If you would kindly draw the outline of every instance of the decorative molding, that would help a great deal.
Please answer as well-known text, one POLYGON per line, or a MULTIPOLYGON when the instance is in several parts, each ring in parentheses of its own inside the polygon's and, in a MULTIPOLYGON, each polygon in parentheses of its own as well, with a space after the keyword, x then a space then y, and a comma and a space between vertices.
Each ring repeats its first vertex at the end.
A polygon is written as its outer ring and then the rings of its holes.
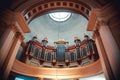
POLYGON ((25 38, 23 36, 20 32, 16 32, 16 33, 15 37, 20 39, 21 41, 25 38))
POLYGON ((95 62, 89 65, 81 67, 73 68, 63 68, 65 69, 61 68, 63 69, 57 68, 48 68, 38 67, 30 66, 17 60, 16 59, 13 65, 12 70, 12 71, 17 73, 29 76, 39 77, 50 78, 55 78, 57 74, 58 79, 59 78, 65 78, 63 79, 68 78, 75 78, 80 77, 78 78, 82 77, 86 77, 91 76, 102 73, 103 72, 102 69, 101 65, 100 60, 98 60, 95 62))
POLYGON ((28 4, 27 3, 27 2, 23 4, 21 4, 18 8, 18 10, 17 9, 14 11, 17 11, 20 10, 19 13, 21 10, 22 9, 23 12, 21 12, 23 15, 25 19, 28 23, 33 19, 38 16, 42 15, 44 13, 48 12, 52 10, 60 9, 64 10, 62 9, 66 10, 70 10, 78 13, 81 14, 88 19, 90 14, 91 8, 91 6, 90 6, 84 2, 80 1, 72 1, 68 0, 70 1, 66 0, 61 0, 63 1, 59 0, 61 1, 57 0, 58 1, 54 0, 51 1, 38 1, 37 3, 33 1, 33 3, 31 6, 29 1, 28 4), (29 6, 24 5, 27 4, 29 6), (23 10, 24 8, 24 11, 23 10))
POLYGON ((8 28, 12 30, 12 32, 13 30, 15 34, 16 33, 15 37, 18 38, 20 38, 22 41, 24 38, 24 36, 22 32, 19 31, 21 30, 19 30, 17 25, 14 23, 10 23, 12 24, 8 25, 8 28))
POLYGON ((14 32, 18 32, 19 30, 16 25, 12 23, 13 24, 8 25, 8 28, 13 30, 14 32))
POLYGON ((110 3, 105 6, 101 8, 97 9, 92 9, 90 19, 89 17, 89 21, 87 29, 89 31, 93 31, 99 29, 100 26, 104 25, 108 25, 111 18, 116 14, 118 13, 114 10, 114 9, 113 5, 110 3), (109 15, 107 14, 112 13, 114 14, 109 15))
POLYGON ((97 18, 96 12, 100 10, 98 9, 92 9, 91 14, 89 20, 88 26, 87 27, 87 31, 92 31, 95 25, 97 18))
POLYGON ((101 26, 108 26, 109 25, 109 21, 104 21, 102 20, 97 22, 100 22, 98 23, 100 27, 101 26))
POLYGON ((16 12, 15 15, 17 21, 21 28, 24 32, 25 33, 26 33, 30 32, 30 28, 29 28, 27 23, 22 14, 18 12, 16 12))
POLYGON ((95 39, 99 36, 101 35, 99 34, 98 30, 94 30, 96 31, 93 31, 93 38, 95 39))
POLYGON ((54 44, 68 44, 69 42, 63 39, 60 39, 56 41, 55 40, 54 44))
POLYGON ((15 12, 8 10, 4 10, 3 14, 4 12, 4 14, 2 19, 0 20, 4 21, 7 25, 11 26, 12 25, 17 27, 20 32, 24 34, 24 33, 29 32, 30 32, 30 30, 24 18, 21 13, 17 12, 15 12))

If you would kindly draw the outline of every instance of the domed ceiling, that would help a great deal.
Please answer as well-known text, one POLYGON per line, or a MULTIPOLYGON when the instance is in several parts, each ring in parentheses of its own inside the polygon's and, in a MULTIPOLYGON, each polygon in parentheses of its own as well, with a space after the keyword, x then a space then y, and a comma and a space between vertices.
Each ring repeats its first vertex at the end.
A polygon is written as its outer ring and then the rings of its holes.
MULTIPOLYGON (((66 12, 70 14, 66 16, 68 16, 68 17, 69 18, 63 21, 55 21, 51 16, 50 17, 51 13, 56 13, 54 12, 50 12, 48 13, 47 13, 36 18, 30 22, 29 26, 31 30, 31 32, 30 33, 26 33, 25 36, 25 42, 26 42, 32 39, 33 36, 37 35, 38 39, 38 41, 42 42, 40 41, 43 39, 45 38, 43 37, 47 37, 48 39, 48 45, 54 45, 54 41, 57 41, 59 39, 63 39, 69 42, 69 45, 73 45, 74 43, 74 37, 78 37, 79 39, 83 40, 84 36, 84 34, 88 34, 91 38, 91 33, 86 31, 87 23, 88 25, 88 20, 86 18, 79 14, 72 12, 66 12)), ((63 13, 62 14, 65 18, 65 15, 63 13)), ((57 16, 62 16, 58 14, 57 16)), ((63 11, 58 11, 61 12, 65 12, 63 11)), ((57 14, 53 14, 51 15, 55 15, 57 14)))

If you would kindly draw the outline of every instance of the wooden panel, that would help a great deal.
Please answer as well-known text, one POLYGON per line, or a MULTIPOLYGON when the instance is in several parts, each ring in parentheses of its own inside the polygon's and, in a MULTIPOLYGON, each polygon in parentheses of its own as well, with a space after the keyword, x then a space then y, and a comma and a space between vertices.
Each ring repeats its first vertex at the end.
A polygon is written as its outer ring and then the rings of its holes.
POLYGON ((103 72, 102 69, 101 65, 99 60, 98 60, 95 62, 89 65, 83 67, 69 68, 50 68, 36 67, 28 65, 17 60, 16 59, 12 68, 12 71, 17 73, 29 76, 39 77, 48 78, 57 78, 55 77, 60 78, 75 78, 82 77, 86 77, 98 74, 102 72, 103 72))

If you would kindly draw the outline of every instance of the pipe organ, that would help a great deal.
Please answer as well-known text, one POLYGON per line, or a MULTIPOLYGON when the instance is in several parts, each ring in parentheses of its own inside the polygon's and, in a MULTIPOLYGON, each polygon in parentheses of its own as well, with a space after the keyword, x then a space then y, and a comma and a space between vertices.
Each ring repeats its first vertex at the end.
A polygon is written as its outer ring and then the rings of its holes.
POLYGON ((95 61, 99 58, 97 50, 95 44, 95 42, 86 35, 85 34, 84 39, 82 42, 80 39, 76 38, 74 39, 75 45, 67 46, 65 46, 69 43, 63 40, 59 40, 55 42, 54 42, 56 46, 55 47, 53 46, 47 45, 48 41, 47 38, 46 38, 40 42, 38 42, 36 37, 32 37, 34 38, 28 42, 27 45, 26 56, 25 63, 28 64, 35 66, 48 67, 53 68, 51 67, 61 68, 68 67, 72 67, 83 66, 91 63, 95 61))

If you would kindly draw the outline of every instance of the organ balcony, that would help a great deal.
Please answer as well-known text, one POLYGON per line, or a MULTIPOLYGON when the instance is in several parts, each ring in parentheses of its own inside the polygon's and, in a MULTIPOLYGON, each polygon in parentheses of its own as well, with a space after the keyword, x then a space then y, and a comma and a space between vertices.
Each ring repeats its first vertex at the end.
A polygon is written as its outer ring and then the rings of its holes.
POLYGON ((84 40, 82 41, 76 37, 75 39, 74 37, 74 41, 75 43, 76 44, 72 45, 66 47, 67 44, 68 46, 68 42, 66 41, 62 41, 64 40, 60 41, 60 40, 53 43, 57 44, 56 45, 56 47, 49 45, 47 45, 48 41, 48 40, 49 39, 45 38, 40 42, 36 40, 33 40, 33 39, 29 41, 26 45, 26 47, 23 52, 24 52, 24 58, 22 55, 22 61, 26 63, 27 64, 35 66, 43 67, 54 68, 67 68, 83 66, 87 65, 94 62, 99 59, 99 58, 96 46, 94 40, 90 39, 86 34, 84 37, 84 40))

